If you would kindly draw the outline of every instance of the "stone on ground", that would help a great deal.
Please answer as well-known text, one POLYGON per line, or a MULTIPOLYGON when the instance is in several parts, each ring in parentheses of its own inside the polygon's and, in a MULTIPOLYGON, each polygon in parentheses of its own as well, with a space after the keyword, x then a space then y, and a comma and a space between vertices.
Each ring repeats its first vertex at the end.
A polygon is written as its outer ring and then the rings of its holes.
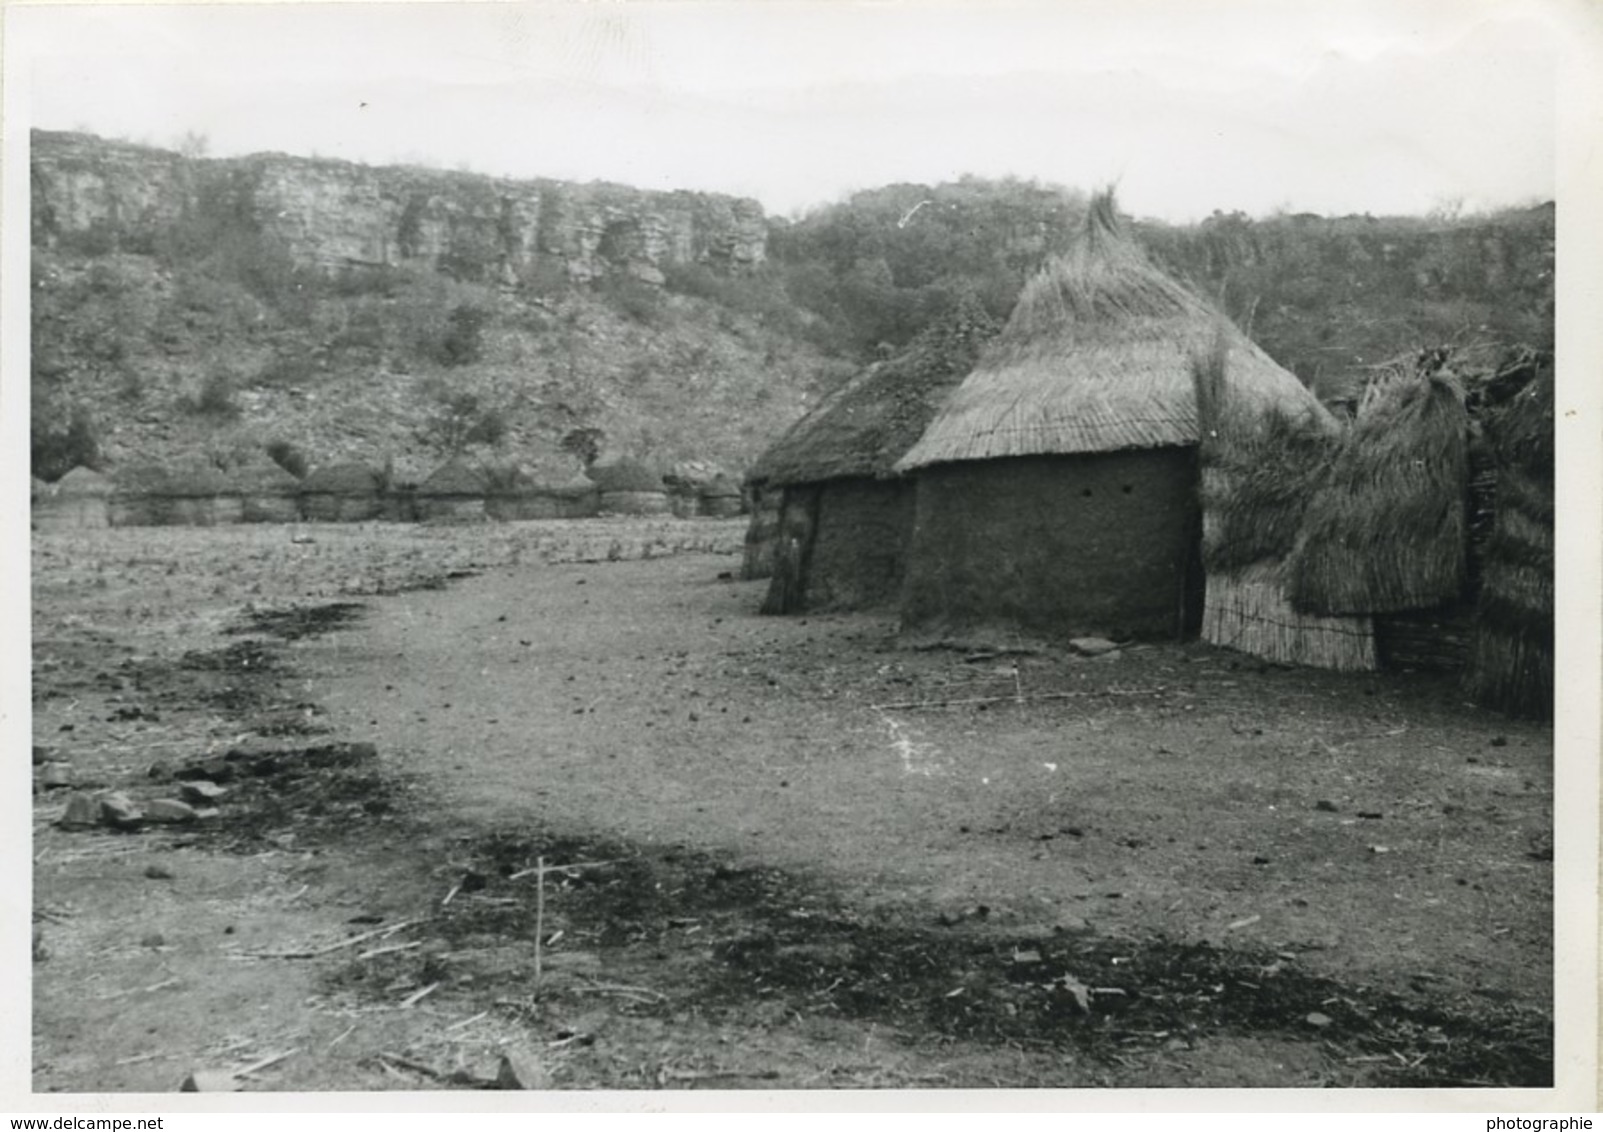
POLYGON ((239 1091, 241 1086, 237 1078, 230 1072, 219 1070, 195 1070, 186 1077, 180 1087, 180 1092, 222 1092, 239 1091))
POLYGON ((101 797, 99 805, 101 819, 105 824, 121 829, 130 829, 137 828, 141 822, 143 815, 139 807, 126 795, 120 792, 112 792, 101 797))
POLYGON ((180 794, 184 801, 194 804, 204 804, 218 801, 228 793, 227 789, 213 782, 205 780, 183 781, 179 785, 180 794))
POLYGON ((505 1090, 539 1091, 549 1089, 551 1085, 550 1073, 544 1064, 532 1054, 525 1052, 510 1052, 503 1055, 499 1067, 496 1080, 498 1088, 505 1090))
POLYGON ((63 829, 90 828, 100 823, 100 807, 97 801, 88 794, 79 793, 70 796, 65 811, 56 823, 63 829))
POLYGON ((1069 645, 1074 651, 1086 656, 1098 656, 1117 651, 1119 646, 1113 642, 1099 637, 1082 637, 1069 640, 1069 645))
POLYGON ((144 820, 157 823, 181 823, 193 821, 196 817, 196 809, 181 800, 163 798, 150 801, 144 807, 144 820))

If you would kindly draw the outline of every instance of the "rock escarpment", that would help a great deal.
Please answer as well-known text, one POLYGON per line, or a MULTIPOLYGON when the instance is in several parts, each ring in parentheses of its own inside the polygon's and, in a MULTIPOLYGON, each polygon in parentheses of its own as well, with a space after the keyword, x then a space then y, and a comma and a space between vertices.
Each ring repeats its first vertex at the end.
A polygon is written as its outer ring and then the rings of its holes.
POLYGON ((32 135, 33 241, 50 247, 64 242, 146 251, 180 225, 211 216, 245 221, 280 245, 297 262, 330 270, 414 266, 435 269, 469 281, 515 285, 554 271, 578 282, 620 275, 659 285, 667 268, 694 263, 738 273, 766 259, 767 221, 757 201, 688 191, 650 192, 613 184, 508 179, 404 166, 373 167, 344 161, 271 154, 212 160, 74 133, 35 130, 32 135))

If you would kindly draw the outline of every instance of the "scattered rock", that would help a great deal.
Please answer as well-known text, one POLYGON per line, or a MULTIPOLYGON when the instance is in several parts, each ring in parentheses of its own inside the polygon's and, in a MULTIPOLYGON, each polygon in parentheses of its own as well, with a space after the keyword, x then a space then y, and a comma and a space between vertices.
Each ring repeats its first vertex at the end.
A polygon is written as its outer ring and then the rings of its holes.
POLYGON ((1339 812, 1339 808, 1333 801, 1322 799, 1317 801, 1314 808, 1318 811, 1334 813, 1339 812))
POLYGON ((147 770, 147 777, 154 781, 163 782, 170 781, 173 777, 172 767, 167 762, 159 760, 150 764, 147 770))
POLYGON ((1321 1029, 1326 1028, 1333 1024, 1333 1019, 1328 1015, 1318 1012, 1312 1012, 1305 1016, 1305 1021, 1308 1025, 1321 1029))
POLYGON ((166 941, 162 933, 158 932, 150 932, 143 935, 139 940, 140 946, 152 948, 159 948, 165 945, 166 941))
POLYGON ((147 866, 144 871, 144 876, 149 879, 164 880, 174 879, 174 874, 164 866, 154 863, 147 866))
POLYGON ((179 783, 180 796, 188 803, 197 804, 216 802, 228 794, 228 789, 208 780, 183 781, 179 783))
POLYGON ((1489 745, 1495 747, 1505 747, 1508 743, 1506 736, 1500 735, 1491 738, 1489 745))
POLYGON ((141 823, 143 815, 139 807, 122 792, 114 792, 103 796, 99 799, 99 814, 102 822, 115 828, 126 830, 136 829, 141 823))
POLYGON ((187 803, 174 799, 156 799, 147 803, 144 808, 144 817, 146 821, 167 824, 183 823, 194 821, 196 817, 196 810, 187 803))
POLYGON ((222 1092, 239 1091, 241 1086, 237 1078, 230 1072, 219 1070, 196 1070, 187 1075, 180 1087, 180 1092, 222 1092))
POLYGON ((217 783, 226 783, 235 780, 239 773, 237 765, 229 761, 224 757, 214 757, 199 762, 188 764, 175 772, 177 778, 184 780, 205 780, 217 783))
POLYGON ((1369 820, 1379 820, 1383 818, 1383 813, 1378 811, 1357 811, 1357 818, 1369 820))
POLYGON ((1119 646, 1113 642, 1100 637, 1082 637, 1072 639, 1068 642, 1070 648, 1081 655, 1093 657, 1116 652, 1119 646))
POLYGON ((100 824, 100 806, 89 794, 78 793, 70 796, 65 811, 57 823, 59 827, 66 829, 87 828, 100 824))
POLYGON ((57 761, 44 764, 40 767, 36 775, 36 781, 43 789, 57 789, 75 785, 75 778, 71 764, 57 761))
POLYGON ((1091 656, 1090 659, 1103 662, 1116 661, 1121 658, 1122 654, 1119 650, 1115 650, 1091 656))
POLYGON ((551 1084, 550 1072, 541 1061, 531 1054, 523 1052, 512 1052, 503 1055, 496 1076, 497 1088, 504 1090, 540 1091, 549 1089, 551 1084))

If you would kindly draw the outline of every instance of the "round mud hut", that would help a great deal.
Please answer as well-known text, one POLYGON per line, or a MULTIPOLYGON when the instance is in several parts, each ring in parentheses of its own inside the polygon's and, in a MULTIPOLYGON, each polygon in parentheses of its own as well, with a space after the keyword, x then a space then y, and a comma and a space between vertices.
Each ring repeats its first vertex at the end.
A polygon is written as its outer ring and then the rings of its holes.
POLYGON ((135 465, 118 471, 113 478, 115 489, 111 499, 111 523, 118 526, 212 526, 220 522, 238 521, 237 507, 227 503, 220 509, 217 501, 230 490, 222 473, 212 466, 196 463, 170 467, 154 464, 135 465))
POLYGON ((1232 397, 1243 409, 1297 418, 1329 415, 1313 394, 1196 294, 1158 269, 1122 229, 1110 192, 1094 197, 1076 242, 1026 283, 1009 321, 896 469, 916 476, 913 530, 901 606, 904 629, 916 636, 1018 635, 1052 637, 1093 634, 1114 639, 1175 639, 1201 627, 1205 590, 1200 550, 1202 517, 1198 501, 1198 418, 1191 363, 1224 339, 1232 397))
POLYGON ((440 523, 483 521, 487 518, 486 501, 490 486, 489 478, 483 470, 472 467, 459 460, 453 459, 437 469, 418 486, 415 496, 418 521, 440 523))
POLYGON ((239 514, 239 521, 249 523, 292 523, 298 521, 300 481, 289 471, 271 460, 238 466, 226 476, 227 496, 236 501, 239 514))
POLYGON ((555 472, 546 473, 521 467, 494 483, 486 500, 486 512, 493 518, 505 521, 528 521, 582 518, 596 515, 600 508, 598 486, 576 469, 567 477, 555 472))
POLYGON ((662 477, 638 460, 624 456, 618 460, 592 465, 587 474, 600 490, 600 512, 622 515, 647 516, 671 514, 671 509, 667 492, 662 477))
POLYGON ((900 355, 869 367, 830 395, 786 432, 754 465, 752 479, 781 494, 770 587, 761 610, 774 614, 869 608, 894 604, 900 597, 914 521, 914 482, 894 475, 894 465, 920 437, 950 393, 967 376, 981 347, 997 329, 976 301, 969 300, 947 321, 925 331, 900 355))
POLYGON ((314 469, 300 484, 300 513, 305 520, 319 522, 362 522, 379 518, 383 510, 383 499, 380 477, 374 469, 359 463, 343 463, 314 469))
POLYGON ((52 486, 32 480, 46 489, 42 493, 31 489, 34 525, 40 529, 93 529, 107 527, 110 523, 110 498, 114 489, 112 481, 100 473, 84 466, 78 466, 68 472, 52 486))
POLYGON ((720 473, 709 482, 703 485, 698 492, 696 514, 702 517, 717 518, 736 518, 744 512, 744 498, 739 483, 727 474, 720 473))

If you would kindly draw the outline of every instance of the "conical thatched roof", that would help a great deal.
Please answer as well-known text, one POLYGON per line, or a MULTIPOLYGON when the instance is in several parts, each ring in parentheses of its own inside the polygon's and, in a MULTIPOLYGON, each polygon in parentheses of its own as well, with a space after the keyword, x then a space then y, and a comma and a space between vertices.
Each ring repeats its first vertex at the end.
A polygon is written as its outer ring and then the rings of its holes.
POLYGON ((229 489, 237 494, 293 494, 300 489, 300 481, 291 473, 276 463, 268 461, 250 463, 236 467, 226 477, 229 489))
POLYGON ((1222 326, 1230 352, 1230 379, 1235 400, 1295 414, 1325 414, 1317 398, 1198 295, 1157 268, 1122 229, 1110 192, 1094 198, 1081 234, 1070 251, 1052 260, 1026 285, 1004 330, 897 468, 906 470, 941 462, 1035 455, 1092 453, 1197 443, 1198 431, 1190 358, 1209 350, 1222 326))
POLYGON ((630 457, 621 457, 615 460, 592 465, 588 472, 588 478, 598 485, 603 492, 665 492, 665 486, 661 475, 653 471, 641 462, 630 457))
POLYGON ((80 465, 67 472, 55 485, 54 491, 58 496, 74 495, 78 496, 109 495, 114 491, 113 482, 107 477, 96 471, 80 465))
POLYGON ((377 493, 379 489, 379 475, 372 469, 360 463, 346 463, 320 467, 312 471, 301 483, 301 491, 311 493, 366 495, 377 493))
POLYGON ((982 345, 995 334, 995 324, 973 298, 966 298, 950 320, 920 335, 900 355, 867 368, 831 394, 793 426, 760 457, 749 475, 750 482, 780 485, 823 481, 849 477, 880 477, 892 474, 896 463, 921 436, 954 388, 966 377, 982 345))
POLYGON ((171 466, 149 464, 135 465, 118 469, 112 478, 117 494, 184 498, 213 496, 228 491, 228 484, 221 472, 211 465, 198 463, 171 466))
POLYGON ((418 489, 419 495, 440 496, 482 496, 489 490, 489 479, 483 471, 453 459, 442 466, 425 479, 418 489))
POLYGON ((733 478, 724 473, 720 473, 710 481, 702 485, 698 493, 701 497, 709 499, 724 498, 739 498, 742 494, 739 483, 733 478))

